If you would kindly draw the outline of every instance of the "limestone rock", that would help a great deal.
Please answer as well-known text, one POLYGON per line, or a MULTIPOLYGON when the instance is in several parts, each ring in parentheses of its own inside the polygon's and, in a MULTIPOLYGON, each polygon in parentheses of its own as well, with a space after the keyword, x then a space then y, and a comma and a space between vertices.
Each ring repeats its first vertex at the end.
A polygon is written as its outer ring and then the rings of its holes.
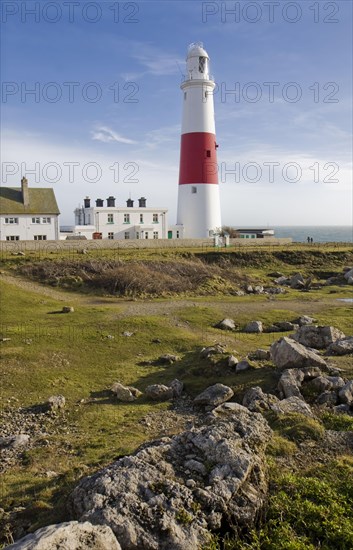
POLYGON ((282 369, 287 368, 298 368, 315 366, 321 368, 326 368, 326 363, 323 358, 308 349, 299 343, 287 337, 283 337, 270 346, 272 360, 277 367, 282 369))
POLYGON ((136 400, 142 393, 136 388, 128 386, 125 386, 120 383, 114 383, 112 386, 111 390, 116 396, 119 401, 126 402, 131 402, 136 400))
POLYGON ((317 321, 313 318, 309 316, 303 315, 293 321, 294 324, 298 324, 301 328, 301 326, 309 325, 317 321))
POLYGON ((340 390, 338 396, 339 394, 339 399, 342 404, 346 404, 351 405, 353 404, 353 380, 351 380, 346 383, 340 390))
POLYGON ((248 370, 253 367, 247 360, 243 359, 235 365, 235 372, 237 373, 246 370, 248 370))
POLYGON ((64 396, 62 395, 53 395, 48 398, 47 406, 50 411, 56 411, 65 408, 66 400, 64 396))
POLYGON ((176 379, 174 379, 169 385, 170 388, 172 389, 173 397, 176 398, 181 396, 183 391, 184 385, 180 380, 176 379))
POLYGON ((157 363, 161 365, 170 365, 180 360, 180 357, 177 356, 172 354, 163 354, 165 355, 161 355, 157 360, 157 363))
POLYGON ((334 391, 325 391, 320 394, 316 400, 317 405, 331 406, 335 406, 337 403, 337 393, 334 391))
POLYGON ((38 529, 35 533, 30 534, 7 547, 7 550, 56 550, 60 549, 64 550, 121 550, 121 547, 109 526, 105 525, 93 525, 87 521, 80 523, 76 521, 52 525, 38 529))
POLYGON ((307 347, 321 349, 325 348, 334 342, 341 339, 345 338, 344 333, 334 327, 330 326, 322 326, 309 325, 300 327, 298 331, 293 335, 293 339, 297 341, 301 344, 307 347))
POLYGON ((262 333, 263 331, 263 325, 261 321, 252 321, 248 323, 244 329, 244 332, 249 333, 262 333))
POLYGON ((277 403, 279 401, 277 397, 273 395, 264 393, 260 387, 253 387, 246 391, 245 395, 244 395, 242 404, 246 407, 253 412, 262 412, 271 409, 273 404, 277 403))
POLYGON ((146 396, 155 401, 165 401, 171 399, 173 396, 173 390, 171 387, 161 384, 148 385, 145 391, 146 396))
POLYGON ((216 344, 216 345, 203 348, 202 349, 200 353, 200 357, 203 358, 208 358, 212 355, 220 354, 224 354, 224 346, 221 344, 216 344))
POLYGON ((271 351, 260 348, 249 354, 249 358, 255 360, 270 360, 271 356, 270 357, 270 352, 271 351))
POLYGON ((348 354, 353 353, 353 336, 352 336, 341 339, 339 339, 329 345, 327 352, 330 354, 335 355, 339 355, 339 356, 348 354))
POLYGON ((233 367, 237 365, 239 361, 238 360, 234 355, 230 355, 228 358, 227 362, 229 367, 233 367))
POLYGON ((195 397, 194 401, 195 405, 206 406, 217 406, 229 400, 235 394, 231 388, 220 383, 214 385, 207 388, 201 393, 195 397))
POLYGON ((215 325, 215 328, 219 328, 219 329, 232 331, 236 330, 236 325, 233 319, 227 318, 225 318, 215 325))
POLYGON ((267 489, 264 465, 264 449, 271 436, 271 431, 262 415, 250 412, 238 405, 238 411, 223 418, 209 417, 209 423, 182 433, 171 438, 165 438, 143 445, 134 455, 124 457, 92 476, 82 479, 70 497, 71 514, 82 521, 88 520, 97 525, 105 524, 111 527, 122 548, 132 550, 198 550, 208 543, 211 530, 218 530, 225 524, 239 528, 251 529, 265 502, 267 489), (192 480, 189 474, 193 469, 192 480))
POLYGON ((0 448, 6 448, 17 449, 19 448, 28 446, 28 445, 30 441, 30 436, 27 434, 20 433, 22 434, 0 437, 0 448))
POLYGON ((348 282, 348 279, 353 277, 353 268, 349 270, 348 270, 344 273, 344 277, 348 282))
POLYGON ((279 381, 278 386, 278 390, 281 396, 286 398, 295 396, 296 397, 303 399, 300 389, 301 384, 304 379, 304 373, 299 369, 287 369, 289 370, 284 370, 279 381))
POLYGON ((297 413, 307 415, 305 416, 313 417, 314 415, 309 405, 303 400, 296 396, 292 396, 272 404, 271 409, 275 412, 279 414, 297 413))
POLYGON ((304 288, 305 284, 305 282, 303 276, 302 277, 301 273, 296 273, 298 274, 293 275, 290 280, 290 287, 294 289, 299 289, 304 288))
POLYGON ((71 306, 63 306, 62 311, 62 313, 72 313, 74 312, 74 308, 71 306))
POLYGON ((289 331, 296 330, 297 327, 298 329, 298 325, 295 325, 294 323, 287 321, 280 321, 282 322, 277 322, 273 324, 278 327, 281 331, 289 331))

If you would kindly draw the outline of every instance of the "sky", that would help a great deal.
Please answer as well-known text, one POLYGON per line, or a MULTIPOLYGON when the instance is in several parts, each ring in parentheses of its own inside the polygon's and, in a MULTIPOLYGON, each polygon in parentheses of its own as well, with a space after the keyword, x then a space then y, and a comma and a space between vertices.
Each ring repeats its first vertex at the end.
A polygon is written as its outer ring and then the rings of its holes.
POLYGON ((352 174, 352 6, 351 0, 321 1, 265 1, 201 2, 197 0, 124 2, 55 1, 51 2, 1 0, 2 35, 1 40, 1 169, 2 185, 16 187, 25 175, 31 187, 54 187, 61 214, 60 224, 74 224, 73 212, 87 195, 93 200, 114 195, 121 206, 129 198, 147 197, 147 206, 168 207, 170 225, 176 222, 182 99, 180 87, 188 44, 201 41, 211 58, 211 70, 217 84, 214 94, 222 220, 223 224, 238 227, 292 225, 351 225, 353 213, 352 174))

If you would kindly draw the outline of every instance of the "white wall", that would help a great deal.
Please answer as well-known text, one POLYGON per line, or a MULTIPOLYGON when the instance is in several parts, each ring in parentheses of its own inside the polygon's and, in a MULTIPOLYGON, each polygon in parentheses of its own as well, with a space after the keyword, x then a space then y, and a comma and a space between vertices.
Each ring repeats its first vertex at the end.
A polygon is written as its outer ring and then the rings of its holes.
POLYGON ((58 225, 58 215, 28 215, 21 214, 7 215, 0 215, 0 240, 6 241, 8 237, 19 237, 19 240, 35 240, 35 236, 45 236, 47 240, 56 240, 59 238, 58 225), (16 219, 18 223, 6 223, 6 219, 16 219), (39 219, 39 223, 33 223, 32 218, 39 219), (47 220, 49 218, 51 223, 44 223, 43 219, 47 220))

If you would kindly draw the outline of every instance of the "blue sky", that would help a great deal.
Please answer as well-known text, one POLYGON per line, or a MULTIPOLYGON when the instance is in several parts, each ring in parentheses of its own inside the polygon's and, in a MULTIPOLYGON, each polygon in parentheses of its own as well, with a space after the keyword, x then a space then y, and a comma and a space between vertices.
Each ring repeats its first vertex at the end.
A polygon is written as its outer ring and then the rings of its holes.
POLYGON ((218 88, 214 96, 223 223, 236 226, 265 225, 340 225, 352 224, 352 57, 352 2, 267 1, 207 2, 192 1, 140 2, 18 2, 2 0, 2 19, 2 185, 17 186, 23 173, 33 186, 54 187, 62 214, 61 224, 73 224, 73 211, 87 194, 93 199, 114 195, 122 205, 128 197, 146 196, 150 206, 169 207, 170 223, 175 223, 182 100, 179 87, 188 43, 202 41, 211 59, 211 66, 218 88), (36 88, 36 95, 25 93, 36 88))

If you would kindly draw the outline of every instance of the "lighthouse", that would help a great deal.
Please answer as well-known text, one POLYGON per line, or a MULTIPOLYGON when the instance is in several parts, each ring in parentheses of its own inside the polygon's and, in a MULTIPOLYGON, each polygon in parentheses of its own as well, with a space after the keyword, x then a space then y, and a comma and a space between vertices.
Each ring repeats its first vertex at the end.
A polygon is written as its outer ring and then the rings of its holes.
POLYGON ((182 226, 183 238, 204 238, 211 237, 221 229, 221 218, 217 162, 217 147, 215 130, 213 92, 215 85, 213 78, 209 72, 209 57, 202 43, 194 43, 189 46, 186 61, 186 74, 181 85, 181 89, 183 93, 183 107, 180 160, 178 195, 177 226, 182 226))

